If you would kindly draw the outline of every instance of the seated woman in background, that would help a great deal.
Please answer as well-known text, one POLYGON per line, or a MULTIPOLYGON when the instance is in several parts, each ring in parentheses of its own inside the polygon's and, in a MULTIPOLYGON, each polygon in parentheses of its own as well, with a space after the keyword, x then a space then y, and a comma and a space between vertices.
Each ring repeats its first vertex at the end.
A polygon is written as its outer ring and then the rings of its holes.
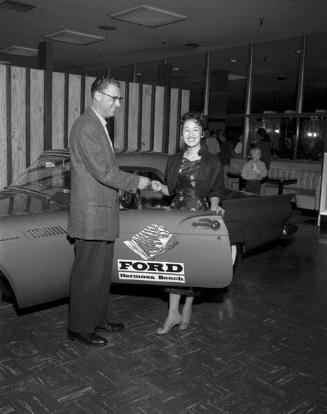
POLYGON ((250 153, 251 159, 244 164, 241 174, 242 177, 245 181, 245 191, 257 194, 260 194, 260 189, 262 181, 267 175, 268 171, 265 164, 261 159, 261 149, 255 146, 250 148, 250 153))
MULTIPOLYGON (((219 214, 223 214, 224 210, 218 205, 224 191, 223 170, 220 162, 216 155, 209 153, 205 146, 201 147, 201 139, 203 136, 204 120, 200 114, 190 112, 183 115, 182 120, 182 136, 185 146, 184 150, 169 157, 167 162, 166 177, 167 186, 157 181, 152 181, 152 189, 155 191, 160 191, 166 196, 171 195, 175 196, 170 206, 173 208, 193 211, 205 209, 209 209, 219 214)), ((168 315, 162 327, 157 329, 157 334, 167 334, 173 326, 179 325, 181 330, 185 330, 189 326, 192 310, 192 304, 196 291, 192 288, 185 289, 184 288, 168 288, 169 294, 169 308, 168 315), (185 302, 181 315, 179 309, 179 304, 182 295, 185 295, 185 302)))

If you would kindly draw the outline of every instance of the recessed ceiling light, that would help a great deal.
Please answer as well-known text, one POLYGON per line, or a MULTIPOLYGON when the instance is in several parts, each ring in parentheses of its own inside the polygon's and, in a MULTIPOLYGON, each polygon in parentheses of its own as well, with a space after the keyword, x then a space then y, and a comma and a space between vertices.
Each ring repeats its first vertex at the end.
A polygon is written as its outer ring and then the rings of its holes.
POLYGON ((175 71, 181 71, 181 68, 179 67, 173 67, 172 70, 175 71))
POLYGON ((25 3, 20 2, 16 1, 9 0, 5 0, 0 3, 0 8, 14 11, 19 12, 27 12, 35 8, 36 6, 25 3))
POLYGON ((232 58, 234 59, 230 59, 229 62, 232 63, 237 63, 238 61, 238 59, 232 58))
POLYGON ((115 13, 109 15, 110 18, 130 23, 144 26, 154 28, 179 22, 187 19, 189 17, 165 10, 145 5, 141 5, 131 8, 115 13))
POLYGON ((302 50, 300 49, 296 49, 295 52, 297 54, 302 54, 302 50))
POLYGON ((102 41, 106 39, 105 37, 91 34, 85 33, 69 30, 64 29, 64 30, 43 35, 44 38, 62 42, 67 43, 79 45, 88 45, 97 42, 102 41))
POLYGON ((103 25, 99 25, 98 28, 102 30, 109 31, 113 31, 117 29, 115 26, 103 25))
POLYGON ((38 49, 25 47, 13 45, 9 47, 1 50, 0 51, 1 52, 9 54, 25 56, 29 56, 29 57, 38 55, 38 49))
POLYGON ((193 43, 189 42, 191 43, 186 43, 182 45, 185 47, 190 48, 190 49, 199 47, 199 44, 193 43))

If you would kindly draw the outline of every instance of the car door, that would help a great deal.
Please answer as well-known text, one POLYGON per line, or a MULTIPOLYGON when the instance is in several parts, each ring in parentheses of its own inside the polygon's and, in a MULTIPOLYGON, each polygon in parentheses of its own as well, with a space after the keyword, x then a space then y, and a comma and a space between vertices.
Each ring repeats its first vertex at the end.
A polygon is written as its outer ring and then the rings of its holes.
MULTIPOLYGON (((232 279, 233 269, 231 250, 227 228, 222 218, 208 211, 203 210, 194 212, 183 211, 169 208, 167 199, 160 193, 156 193, 150 190, 143 190, 139 195, 131 196, 130 205, 124 205, 120 212, 120 237, 116 240, 112 282, 118 283, 129 283, 163 285, 190 286, 213 288, 221 288, 229 285, 232 279)), ((156 178, 152 169, 151 174, 152 179, 156 178)))

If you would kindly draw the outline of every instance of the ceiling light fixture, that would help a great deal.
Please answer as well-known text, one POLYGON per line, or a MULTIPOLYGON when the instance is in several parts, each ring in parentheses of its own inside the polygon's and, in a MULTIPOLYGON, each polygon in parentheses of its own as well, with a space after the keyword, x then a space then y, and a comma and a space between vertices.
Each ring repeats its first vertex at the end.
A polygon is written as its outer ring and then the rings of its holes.
POLYGON ((189 42, 191 43, 186 43, 182 45, 185 47, 190 48, 190 49, 199 47, 199 44, 193 43, 189 42))
POLYGON ((87 45, 102 41, 106 39, 105 37, 86 33, 69 30, 64 29, 59 31, 43 35, 44 38, 56 41, 73 44, 80 45, 87 45))
POLYGON ((1 50, 0 51, 1 52, 14 55, 27 56, 31 57, 39 55, 38 54, 38 49, 25 47, 14 45, 13 45, 9 47, 1 50))
POLYGON ((141 5, 131 8, 115 13, 109 15, 110 18, 130 23, 148 27, 154 28, 179 22, 187 19, 189 17, 165 10, 145 5, 141 5))
POLYGON ((0 8, 14 11, 19 12, 27 12, 35 8, 36 8, 36 6, 25 3, 9 0, 5 0, 0 3, 0 8))
POLYGON ((109 31, 113 31, 117 29, 115 26, 103 25, 99 25, 98 28, 102 30, 109 31))
POLYGON ((238 59, 233 58, 228 61, 231 63, 237 63, 238 61, 238 59))

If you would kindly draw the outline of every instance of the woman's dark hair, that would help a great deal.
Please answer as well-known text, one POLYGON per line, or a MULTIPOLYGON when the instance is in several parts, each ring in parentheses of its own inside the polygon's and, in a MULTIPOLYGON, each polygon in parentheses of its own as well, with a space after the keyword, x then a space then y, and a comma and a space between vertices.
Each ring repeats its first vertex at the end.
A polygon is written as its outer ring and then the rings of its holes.
POLYGON ((181 119, 181 124, 183 128, 184 123, 189 120, 193 120, 194 122, 198 124, 204 129, 205 125, 205 122, 203 117, 200 113, 192 112, 188 112, 184 114, 181 119))

